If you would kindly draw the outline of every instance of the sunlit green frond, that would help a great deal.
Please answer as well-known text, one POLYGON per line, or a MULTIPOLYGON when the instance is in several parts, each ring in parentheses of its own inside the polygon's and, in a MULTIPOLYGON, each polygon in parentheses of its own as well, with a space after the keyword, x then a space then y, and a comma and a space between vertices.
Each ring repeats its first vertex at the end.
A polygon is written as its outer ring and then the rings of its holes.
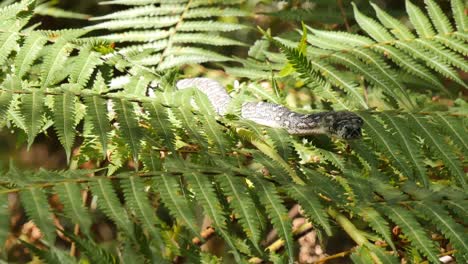
POLYGON ((395 35, 396 38, 404 40, 410 39, 414 39, 415 37, 411 31, 399 20, 391 16, 377 5, 373 3, 370 3, 374 9, 378 18, 383 25, 391 30, 391 33, 395 35))
POLYGON ((83 98, 87 109, 87 115, 85 118, 85 122, 89 122, 93 125, 95 134, 98 136, 100 144, 101 144, 104 157, 107 155, 107 150, 108 134, 111 128, 107 115, 106 100, 98 96, 87 96, 83 98))
POLYGON ((44 108, 44 94, 39 91, 33 91, 32 93, 23 95, 21 104, 20 108, 22 117, 25 119, 25 124, 26 132, 28 135, 28 148, 31 146, 36 136, 39 132, 42 121, 42 115, 44 108))
POLYGON ((80 50, 78 57, 74 58, 73 67, 70 73, 70 83, 76 83, 81 86, 85 87, 94 71, 95 67, 97 67, 101 62, 99 53, 92 51, 87 48, 83 48, 85 49, 80 50))
POLYGON ((410 20, 416 30, 416 31, 420 37, 430 37, 434 35, 435 35, 435 33, 431 23, 429 19, 423 12, 420 8, 415 5, 410 1, 406 0, 406 9, 410 20))
POLYGON ((174 129, 172 123, 170 122, 167 110, 160 102, 156 101, 151 101, 151 102, 143 104, 145 110, 149 112, 150 122, 151 126, 155 131, 158 137, 158 139, 162 139, 163 146, 168 148, 169 150, 174 151, 175 149, 175 137, 173 129, 174 129))
POLYGON ((138 156, 141 143, 140 141, 142 137, 142 131, 139 126, 137 117, 135 111, 135 104, 129 101, 122 99, 113 100, 115 110, 117 114, 117 120, 119 121, 120 131, 128 143, 135 163, 135 168, 138 169, 138 156))
POLYGON ((215 110, 213 106, 204 93, 197 89, 195 91, 195 101, 199 109, 200 113, 200 118, 202 121, 205 133, 206 133, 208 138, 213 144, 217 146, 217 150, 223 155, 230 149, 230 144, 229 139, 226 138, 222 127, 216 121, 216 115, 215 110))
POLYGON ((466 125, 464 124, 465 120, 462 118, 458 118, 452 117, 438 112, 433 115, 434 120, 438 125, 446 134, 450 136, 451 140, 453 140, 455 144, 454 145, 458 147, 465 155, 468 155, 468 133, 466 125))
POLYGON ((38 33, 32 33, 26 40, 15 58, 15 67, 17 76, 21 78, 28 72, 35 59, 37 58, 41 50, 44 46, 48 40, 44 36, 38 33))
POLYGON ((71 152, 75 139, 76 133, 75 128, 76 121, 75 120, 76 111, 75 102, 75 95, 69 92, 66 92, 61 95, 54 97, 54 126, 57 133, 59 139, 66 152, 67 158, 68 163, 71 157, 71 152))
POLYGON ((392 36, 381 24, 374 20, 366 16, 360 12, 354 3, 353 2, 354 15, 356 20, 361 28, 367 33, 374 39, 379 42, 387 42, 395 40, 392 36))
POLYGON ((55 227, 50 210, 49 204, 46 195, 43 190, 39 189, 32 188, 28 188, 23 190, 20 195, 21 202, 28 216, 40 230, 43 235, 43 237, 49 244, 53 245, 55 242, 55 227))
POLYGON ((464 32, 468 31, 468 19, 464 11, 466 9, 462 0, 451 0, 451 4, 454 20, 455 18, 455 24, 457 28, 460 32, 464 32))
POLYGON ((57 77, 59 73, 63 73, 65 63, 72 49, 71 44, 67 43, 67 41, 62 39, 58 41, 53 45, 50 48, 47 55, 45 56, 41 71, 41 80, 42 80, 41 84, 42 88, 45 88, 57 83, 55 82, 60 81, 57 77))
POLYGON ((444 13, 438 4, 433 0, 425 0, 426 7, 428 11, 430 18, 436 29, 439 34, 446 34, 448 33, 453 32, 453 28, 448 18, 444 13))
POLYGON ((0 34, 0 64, 3 65, 7 59, 10 53, 14 50, 17 45, 17 42, 19 38, 19 34, 16 32, 11 32, 7 31, 0 34))

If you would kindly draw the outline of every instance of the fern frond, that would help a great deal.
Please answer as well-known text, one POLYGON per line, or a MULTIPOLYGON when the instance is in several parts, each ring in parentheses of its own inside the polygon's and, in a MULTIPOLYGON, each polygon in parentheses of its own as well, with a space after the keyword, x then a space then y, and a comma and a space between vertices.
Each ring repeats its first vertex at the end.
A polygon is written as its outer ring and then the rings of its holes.
POLYGON ((65 150, 67 158, 67 162, 70 162, 71 155, 71 151, 75 140, 76 131, 75 130, 75 117, 76 113, 75 100, 75 95, 69 92, 66 92, 61 95, 54 97, 54 126, 60 141, 65 150))
POLYGON ((7 59, 10 53, 16 48, 18 39, 19 39, 19 34, 16 32, 4 32, 0 34, 0 64, 3 65, 7 59))
POLYGON ((29 70, 34 61, 39 55, 41 50, 44 46, 48 40, 44 36, 36 32, 34 32, 28 37, 23 45, 19 51, 15 59, 15 65, 16 73, 19 78, 23 77, 29 70))
POLYGON ((109 121, 107 116, 106 101, 98 96, 84 96, 84 102, 87 108, 87 115, 84 120, 91 123, 94 128, 94 130, 99 138, 100 143, 102 147, 102 151, 104 158, 107 154, 107 150, 108 134, 111 129, 109 121))
POLYGON ((457 28, 460 32, 467 32, 468 30, 468 19, 464 12, 465 8, 463 3, 462 0, 451 0, 451 4, 453 15, 455 20, 455 24, 457 28))
POLYGON ((451 240, 450 241, 457 250, 456 255, 458 261, 468 261, 468 257, 465 252, 468 252, 468 237, 464 231, 463 226, 454 221, 449 214, 445 211, 443 207, 436 204, 425 201, 426 202, 417 203, 417 208, 421 210, 426 216, 436 227, 439 230, 447 237, 451 240))
POLYGON ((436 153, 444 162, 448 169, 452 172, 455 179, 462 187, 466 187, 466 178, 465 174, 462 170, 462 166, 460 161, 449 148, 441 136, 432 132, 433 131, 437 131, 432 125, 423 118, 419 118, 413 114, 409 113, 408 116, 420 133, 420 136, 424 138, 428 147, 436 153))
POLYGON ((433 241, 429 239, 421 225, 420 225, 412 214, 401 206, 383 206, 381 209, 389 218, 401 227, 403 231, 410 239, 411 244, 428 258, 431 262, 436 263, 440 262, 437 256, 436 246, 433 241))
POLYGON ((332 231, 329 222, 329 220, 324 207, 320 202, 317 196, 310 188, 303 186, 299 186, 295 184, 291 184, 285 188, 290 196, 294 199, 298 201, 305 213, 313 223, 317 224, 324 229, 327 235, 331 235, 332 231))
POLYGON ((45 56, 41 71, 41 80, 42 78, 41 87, 46 88, 51 85, 55 84, 59 81, 57 77, 59 72, 63 73, 66 60, 72 49, 71 44, 67 43, 67 41, 62 39, 58 41, 53 45, 51 46, 49 51, 47 55, 45 56))
POLYGON ((213 222, 217 232, 221 235, 226 242, 230 248, 237 262, 241 261, 240 255, 226 227, 225 216, 221 206, 216 196, 216 194, 211 181, 207 176, 195 173, 189 173, 184 175, 186 179, 192 188, 196 195, 196 199, 202 206, 205 212, 213 222))
POLYGON ((54 190, 57 194, 60 200, 64 206, 64 213, 72 222, 80 225, 80 231, 89 236, 91 233, 90 229, 92 221, 89 213, 84 206, 83 200, 81 192, 80 186, 73 183, 65 183, 63 184, 59 184, 55 186, 54 190))
POLYGON ((160 247, 164 245, 160 232, 156 226, 159 221, 154 213, 149 200, 145 191, 145 187, 143 181, 138 177, 131 176, 127 178, 129 179, 122 180, 121 183, 126 204, 129 210, 133 211, 137 218, 142 224, 149 233, 152 240, 160 247))
POLYGON ((142 133, 140 126, 139 128, 138 120, 135 113, 135 104, 126 100, 122 99, 118 99, 113 101, 115 103, 114 107, 117 114, 117 118, 119 122, 120 128, 122 135, 128 143, 135 163, 135 168, 138 169, 138 156, 141 143, 142 133))
POLYGON ((28 216, 40 230, 43 235, 44 239, 52 246, 55 242, 55 230, 49 205, 46 195, 42 189, 29 188, 22 191, 20 195, 21 202, 28 216))
POLYGON ((167 147, 169 150, 174 151, 175 149, 175 138, 173 128, 174 130, 172 123, 170 122, 167 110, 162 104, 156 101, 152 101, 144 104, 143 103, 145 110, 149 112, 151 126, 155 130, 158 137, 163 140, 163 146, 167 147))
POLYGON ((134 236, 133 224, 131 222, 124 208, 122 207, 113 187, 112 186, 112 182, 105 178, 103 179, 96 180, 90 183, 90 187, 93 194, 98 199, 97 204, 100 209, 114 222, 119 229, 125 232, 127 236, 132 239, 134 236))
POLYGON ((73 61, 74 66, 70 73, 69 82, 71 83, 75 83, 81 86, 81 87, 85 87, 94 71, 97 66, 102 63, 99 53, 92 51, 88 48, 80 49, 79 57, 78 55, 73 61))
POLYGON ((195 236, 199 237, 199 229, 196 224, 195 216, 192 210, 193 209, 187 202, 185 198, 180 193, 180 187, 177 181, 176 176, 168 175, 164 175, 155 176, 155 184, 153 185, 160 195, 162 201, 166 206, 171 214, 176 219, 186 225, 189 229, 195 236))
POLYGON ((423 13, 421 9, 408 0, 405 1, 406 5, 406 9, 410 20, 416 30, 417 34, 421 37, 430 37, 435 35, 435 33, 431 23, 428 17, 423 13))
POLYGON ((214 178, 225 192, 225 195, 230 196, 231 200, 229 204, 239 221, 242 226, 244 231, 251 240, 256 244, 260 241, 261 229, 259 219, 255 217, 256 213, 256 208, 255 203, 247 191, 247 186, 246 188, 245 183, 241 178, 225 173, 220 174, 214 177, 214 178))
POLYGON ((453 28, 448 18, 444 13, 440 7, 441 6, 437 5, 435 1, 431 0, 425 0, 426 7, 427 9, 432 22, 437 30, 438 34, 446 34, 452 32, 453 32, 453 28))
POLYGON ((276 188, 270 183, 259 178, 255 178, 253 181, 257 191, 257 194, 262 204, 265 208, 266 212, 278 234, 280 238, 284 241, 289 261, 292 262, 294 258, 294 248, 292 236, 292 224, 290 220, 287 215, 287 211, 283 204, 281 199, 276 191, 276 188))
POLYGON ((28 148, 31 146, 36 136, 40 130, 42 115, 44 108, 44 94, 39 91, 33 91, 32 93, 23 95, 22 98, 22 102, 20 108, 21 116, 24 117, 26 132, 28 135, 28 148))
POLYGON ((369 226, 376 232, 380 235, 381 235, 385 242, 389 244, 392 249, 392 250, 396 251, 396 248, 392 240, 389 224, 381 215, 379 212, 374 209, 370 207, 369 207, 361 209, 361 213, 362 215, 364 220, 369 223, 369 226))

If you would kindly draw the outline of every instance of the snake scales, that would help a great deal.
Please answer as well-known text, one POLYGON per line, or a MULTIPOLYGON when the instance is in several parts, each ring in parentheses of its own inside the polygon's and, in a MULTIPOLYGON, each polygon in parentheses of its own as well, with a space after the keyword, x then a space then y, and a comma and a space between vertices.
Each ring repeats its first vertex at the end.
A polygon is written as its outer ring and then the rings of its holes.
MULTIPOLYGON (((244 119, 253 121, 261 125, 277 128, 281 128, 285 129, 291 134, 301 135, 318 134, 325 134, 345 139, 355 139, 361 137, 361 128, 363 124, 363 120, 357 115, 348 111, 331 111, 309 114, 303 114, 292 111, 281 105, 263 102, 249 102, 243 104, 241 110, 241 115, 244 119)), ((224 116, 227 112, 227 108, 232 99, 223 86, 217 81, 207 78, 191 78, 179 80, 175 86, 179 89, 183 89, 195 87, 206 95, 218 114, 224 116)))

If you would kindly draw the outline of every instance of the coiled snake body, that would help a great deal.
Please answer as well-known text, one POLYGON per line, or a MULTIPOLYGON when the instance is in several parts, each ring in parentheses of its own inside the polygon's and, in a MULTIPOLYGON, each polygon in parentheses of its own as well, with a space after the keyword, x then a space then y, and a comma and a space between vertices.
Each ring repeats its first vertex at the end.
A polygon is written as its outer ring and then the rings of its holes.
MULTIPOLYGON (((363 120, 356 114, 348 111, 331 111, 309 114, 303 114, 292 111, 281 105, 263 102, 250 102, 242 104, 241 115, 244 119, 253 121, 261 125, 277 128, 281 128, 285 129, 291 134, 301 135, 318 134, 325 134, 334 136, 345 139, 353 139, 361 137, 361 128, 363 124, 363 120)), ((183 89, 195 87, 206 95, 218 114, 224 116, 227 112, 227 108, 231 100, 231 98, 224 87, 217 81, 207 78, 192 78, 179 80, 176 85, 178 89, 183 89)))

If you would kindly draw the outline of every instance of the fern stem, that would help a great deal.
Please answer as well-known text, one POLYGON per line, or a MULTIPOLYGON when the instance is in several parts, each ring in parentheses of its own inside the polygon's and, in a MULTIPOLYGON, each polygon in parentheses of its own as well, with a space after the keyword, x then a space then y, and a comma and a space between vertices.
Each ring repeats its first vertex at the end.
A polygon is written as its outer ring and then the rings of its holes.
POLYGON ((362 246, 368 243, 370 243, 369 242, 366 237, 362 235, 362 232, 358 229, 356 227, 347 217, 342 214, 331 208, 328 209, 328 214, 335 219, 338 223, 349 236, 355 241, 357 245, 362 246))

